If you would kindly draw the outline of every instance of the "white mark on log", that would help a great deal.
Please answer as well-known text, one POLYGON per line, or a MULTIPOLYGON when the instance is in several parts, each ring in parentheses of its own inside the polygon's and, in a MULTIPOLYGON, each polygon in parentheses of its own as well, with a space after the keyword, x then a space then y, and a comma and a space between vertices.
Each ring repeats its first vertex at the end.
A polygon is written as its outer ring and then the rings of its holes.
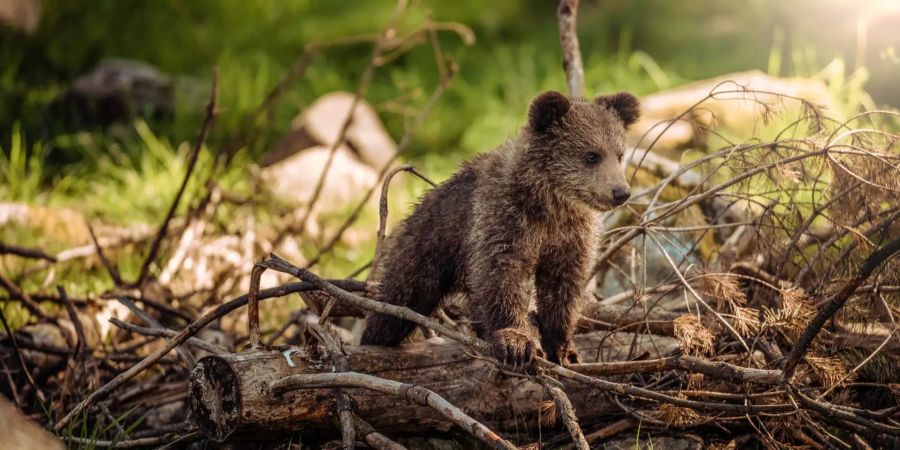
POLYGON ((299 354, 299 350, 295 348, 285 350, 282 354, 286 361, 289 367, 293 368, 297 366, 296 365, 292 360, 290 356, 292 352, 298 352, 299 354))

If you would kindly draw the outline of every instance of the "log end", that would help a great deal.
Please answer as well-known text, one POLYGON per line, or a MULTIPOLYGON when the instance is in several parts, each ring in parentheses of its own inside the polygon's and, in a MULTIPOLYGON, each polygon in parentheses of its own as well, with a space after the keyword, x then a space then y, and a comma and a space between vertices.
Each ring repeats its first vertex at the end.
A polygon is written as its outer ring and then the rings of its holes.
POLYGON ((232 367, 222 358, 215 356, 209 356, 199 360, 191 372, 189 390, 190 406, 193 420, 203 434, 214 441, 222 442, 234 432, 239 422, 242 407, 238 377, 232 367))

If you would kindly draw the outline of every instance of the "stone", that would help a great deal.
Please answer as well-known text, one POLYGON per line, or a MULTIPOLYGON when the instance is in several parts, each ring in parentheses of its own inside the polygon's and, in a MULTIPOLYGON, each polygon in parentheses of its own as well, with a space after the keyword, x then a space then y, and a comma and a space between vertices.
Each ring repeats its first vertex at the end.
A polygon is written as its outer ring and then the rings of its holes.
MULTIPOLYGON (((350 111, 355 95, 347 92, 333 92, 324 95, 318 99, 292 121, 292 128, 281 141, 265 158, 264 165, 270 165, 282 160, 306 148, 318 145, 330 147, 335 144, 350 111)), ((373 107, 361 99, 357 104, 343 143, 359 161, 375 169, 379 170, 391 161, 397 149, 397 145, 385 129, 373 107)))
POLYGON ((102 62, 92 71, 77 78, 66 92, 51 104, 50 113, 53 118, 61 121, 67 128, 74 129, 88 128, 126 122, 138 117, 142 117, 155 120, 168 119, 174 115, 174 92, 172 80, 153 66, 139 61, 122 59, 109 59, 102 62))

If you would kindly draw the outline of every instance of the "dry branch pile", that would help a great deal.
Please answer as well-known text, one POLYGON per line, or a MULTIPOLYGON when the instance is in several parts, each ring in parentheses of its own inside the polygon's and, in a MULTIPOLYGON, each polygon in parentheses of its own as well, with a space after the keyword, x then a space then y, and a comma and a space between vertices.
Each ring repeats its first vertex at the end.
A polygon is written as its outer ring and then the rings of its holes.
MULTIPOLYGON (((349 449, 359 442, 378 449, 426 446, 425 437, 442 436, 464 446, 578 448, 615 443, 737 448, 747 445, 780 448, 882 448, 900 444, 900 340, 896 314, 900 306, 900 155, 896 135, 881 128, 889 113, 866 113, 836 122, 815 104, 793 96, 745 89, 733 83, 718 84, 699 101, 653 129, 626 158, 632 169, 635 196, 606 218, 607 230, 595 274, 595 301, 583 307, 581 333, 575 339, 584 362, 564 368, 540 359, 526 374, 507 371, 469 329, 464 298, 450 300, 434 318, 368 299, 373 285, 352 278, 325 281, 309 270, 336 247, 382 181, 368 190, 348 220, 323 243, 319 254, 298 267, 276 256, 265 258, 287 235, 302 239, 333 156, 346 138, 350 116, 330 148, 315 190, 296 222, 263 229, 250 220, 240 230, 215 220, 222 207, 247 212, 267 206, 220 191, 211 172, 205 196, 193 202, 189 214, 175 217, 183 188, 160 227, 137 238, 94 237, 94 245, 78 257, 103 265, 118 287, 92 298, 73 298, 60 288, 54 292, 24 292, 15 280, 0 274, 8 302, 19 302, 35 321, 13 333, 3 316, 0 393, 77 446, 199 448, 210 443, 251 441, 272 447, 339 445, 349 449), (688 123, 711 103, 753 104, 760 122, 784 125, 778 134, 746 142, 733 142, 682 164, 651 152, 666 129, 688 123), (372 310, 416 321, 422 332, 402 348, 370 348, 352 345, 358 338, 360 317, 372 310), (137 240, 152 248, 137 280, 125 280, 118 274, 114 251, 137 240), (267 330, 260 322, 260 301, 301 293, 305 306, 267 330), (97 322, 114 315, 117 307, 127 312, 108 320, 116 329, 108 332, 97 322), (204 280, 194 291, 185 280, 204 280), (264 289, 259 286, 277 279, 279 285, 264 289)), ((441 52, 435 31, 455 27, 429 21, 409 36, 396 36, 392 27, 372 39, 374 49, 353 104, 364 96, 373 71, 416 43, 432 43, 442 78, 377 179, 382 180, 385 193, 394 163, 455 73, 441 52)), ((574 24, 578 1, 563 1, 559 10, 563 47, 572 92, 584 90, 574 24)), ((35 261, 33 271, 60 265, 61 255, 1 244, 0 253, 35 261)), ((327 45, 314 45, 259 109, 262 115, 327 45)), ((202 148, 215 114, 215 93, 190 162, 202 148)), ((254 133, 247 131, 227 145, 222 163, 254 133)), ((383 238, 387 195, 382 195, 382 223, 377 236, 383 238)))

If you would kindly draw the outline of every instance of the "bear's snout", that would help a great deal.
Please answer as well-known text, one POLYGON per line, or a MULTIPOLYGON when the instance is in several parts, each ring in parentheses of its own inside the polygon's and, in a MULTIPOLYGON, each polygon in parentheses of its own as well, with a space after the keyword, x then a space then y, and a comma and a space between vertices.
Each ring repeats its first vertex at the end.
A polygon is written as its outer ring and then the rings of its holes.
POLYGON ((614 202, 617 206, 625 203, 630 197, 630 192, 629 188, 625 187, 617 187, 613 189, 613 198, 614 202))

